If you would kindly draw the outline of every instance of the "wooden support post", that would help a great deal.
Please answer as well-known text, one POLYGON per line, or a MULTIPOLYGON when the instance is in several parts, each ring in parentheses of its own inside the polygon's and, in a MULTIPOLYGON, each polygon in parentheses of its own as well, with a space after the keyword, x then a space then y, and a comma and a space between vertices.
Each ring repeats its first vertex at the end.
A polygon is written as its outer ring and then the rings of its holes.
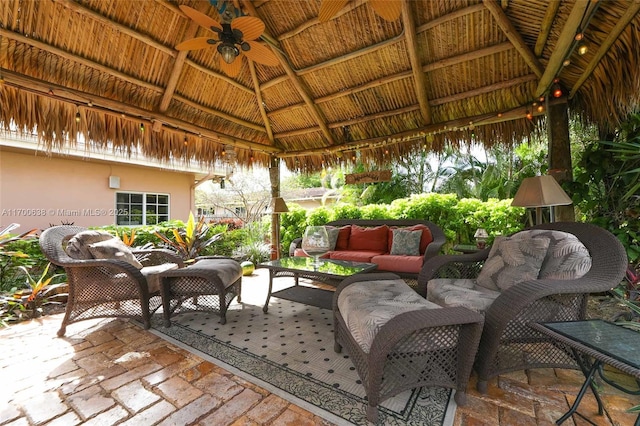
MULTIPOLYGON (((271 260, 275 260, 281 258, 280 247, 280 215, 276 213, 272 213, 271 228, 271 260)), ((277 157, 273 156, 271 158, 269 172, 271 187, 271 200, 280 196, 280 169, 279 165, 280 161, 277 157)))
MULTIPOLYGON (((547 102, 547 110, 548 133, 549 146, 548 150, 549 154, 549 174, 553 176, 561 186, 565 182, 573 180, 572 171, 571 151, 569 133, 568 105, 566 97, 563 97, 564 102, 547 102)), ((550 207, 555 210, 555 221, 564 221, 571 222, 575 221, 574 205, 550 207)))

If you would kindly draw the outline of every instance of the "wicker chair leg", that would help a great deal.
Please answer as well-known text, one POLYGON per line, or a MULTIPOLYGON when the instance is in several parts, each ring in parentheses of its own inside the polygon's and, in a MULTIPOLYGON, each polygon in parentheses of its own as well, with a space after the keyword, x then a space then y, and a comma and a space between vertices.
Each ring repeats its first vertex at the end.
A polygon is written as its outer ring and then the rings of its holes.
POLYGON ((478 380, 476 387, 479 392, 483 394, 486 394, 488 389, 488 384, 487 380, 478 380))
POLYGON ((334 344, 334 351, 337 353, 341 353, 342 351, 342 346, 336 341, 334 344))
POLYGON ((366 411, 366 413, 368 421, 374 424, 377 424, 378 416, 378 409, 376 404, 376 406, 368 405, 366 411))

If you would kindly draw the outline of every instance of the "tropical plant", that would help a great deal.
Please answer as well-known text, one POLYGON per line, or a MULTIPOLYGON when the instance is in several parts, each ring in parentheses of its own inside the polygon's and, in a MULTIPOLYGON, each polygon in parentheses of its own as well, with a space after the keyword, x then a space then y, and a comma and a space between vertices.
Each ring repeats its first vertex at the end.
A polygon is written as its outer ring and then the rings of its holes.
POLYGON ((9 233, 20 226, 18 223, 13 223, 0 230, 0 255, 4 256, 25 257, 29 256, 19 251, 5 251, 5 246, 10 243, 16 241, 26 239, 34 236, 38 229, 32 229, 21 234, 13 236, 9 233))
MULTIPOLYGON (((17 320, 25 318, 36 318, 42 314, 42 307, 47 304, 61 303, 53 300, 48 296, 65 283, 52 283, 57 278, 65 274, 56 274, 49 276, 49 270, 52 263, 48 263, 41 275, 37 279, 32 276, 29 270, 23 266, 19 267, 27 278, 26 283, 30 287, 25 289, 14 289, 11 296, 5 297, 4 306, 0 308, 0 316, 6 321, 17 320)), ((63 297, 67 294, 55 294, 56 297, 63 297)))
POLYGON ((136 230, 133 228, 131 228, 129 233, 124 229, 119 232, 116 228, 116 236, 120 239, 121 239, 124 244, 130 247, 132 247, 134 242, 136 238, 136 230))
POLYGON ((169 248, 174 250, 185 260, 191 260, 196 258, 205 248, 222 238, 223 233, 219 233, 212 236, 209 235, 210 227, 205 223, 204 215, 196 222, 192 212, 190 212, 189 218, 184 227, 177 228, 173 228, 172 232, 174 239, 169 238, 156 230, 155 235, 169 248))

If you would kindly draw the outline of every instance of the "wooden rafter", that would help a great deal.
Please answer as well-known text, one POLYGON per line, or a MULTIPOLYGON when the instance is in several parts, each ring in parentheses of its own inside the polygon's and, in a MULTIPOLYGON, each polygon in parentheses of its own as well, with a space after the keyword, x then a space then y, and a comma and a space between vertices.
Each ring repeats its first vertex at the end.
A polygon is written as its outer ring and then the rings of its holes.
MULTIPOLYGON (((538 79, 533 73, 528 75, 482 87, 442 98, 434 99, 429 101, 430 106, 436 106, 451 102, 464 100, 472 97, 526 83, 538 79)), ((385 111, 358 118, 328 124, 329 128, 338 128, 349 125, 357 124, 380 118, 387 117, 417 110, 420 108, 419 104, 415 104, 391 111, 385 111)), ((319 131, 318 126, 300 129, 277 133, 278 138, 282 138, 302 135, 319 131)))
MULTIPOLYGON (((429 72, 449 66, 491 55, 514 48, 510 42, 505 42, 499 44, 480 49, 475 51, 447 58, 428 64, 422 66, 423 72, 429 72)), ((405 71, 400 73, 386 76, 345 90, 341 90, 331 94, 314 99, 317 105, 326 102, 373 88, 399 80, 411 77, 414 71, 405 71)), ((305 103, 297 103, 275 110, 268 112, 269 116, 280 114, 298 108, 303 107, 305 103)))
MULTIPOLYGON (((391 145, 395 143, 404 143, 406 138, 421 139, 427 134, 441 132, 445 132, 455 128, 463 128, 467 126, 471 123, 476 127, 484 125, 492 124, 524 118, 530 106, 522 106, 504 112, 499 115, 492 113, 483 114, 465 118, 452 120, 436 124, 432 124, 415 129, 405 131, 390 135, 384 136, 346 143, 338 146, 321 148, 314 148, 297 151, 290 151, 277 154, 278 157, 283 158, 323 154, 333 154, 338 151, 349 151, 359 149, 366 149, 380 144, 391 145), (396 138, 396 142, 391 141, 396 138)), ((543 115, 545 112, 532 111, 533 117, 543 115)))
POLYGON ((557 42, 550 57, 543 75, 540 80, 534 96, 541 96, 547 91, 562 66, 563 62, 570 50, 574 42, 574 38, 590 3, 590 0, 577 0, 561 32, 557 42))
POLYGON ((534 54, 538 57, 540 57, 546 44, 546 42, 549 36, 553 22, 555 18, 561 3, 560 1, 552 1, 548 3, 548 5, 545 14, 536 43, 534 50, 534 54))
POLYGON ((569 97, 572 98, 595 69, 610 48, 624 30, 640 11, 640 0, 635 0, 616 24, 607 37, 602 43, 598 50, 589 64, 578 80, 574 85, 571 90, 569 97))
POLYGON ((258 79, 253 61, 249 60, 248 61, 249 68, 255 90, 255 93, 257 104, 263 120, 267 134, 267 136, 271 144, 274 145, 274 139, 272 130, 270 122, 265 110, 262 94, 260 88, 258 79))
POLYGON ((407 46, 415 87, 415 91, 424 125, 431 123, 432 119, 427 94, 427 82, 418 53, 418 44, 416 38, 416 28, 411 9, 408 0, 402 0, 402 19, 407 46))
POLYGON ((531 69, 539 78, 543 76, 543 67, 536 57, 526 44, 501 7, 495 0, 483 0, 483 3, 491 13, 499 26, 516 49, 520 54, 531 69))
MULTIPOLYGON (((329 145, 335 145, 335 140, 331 132, 327 126, 326 121, 321 112, 309 94, 310 93, 289 63, 287 58, 280 52, 279 48, 271 47, 273 52, 279 60, 286 73, 289 77, 292 83, 309 108, 309 111, 320 128, 329 145)), ((260 17, 250 1, 245 0, 243 3, 247 10, 250 16, 260 17)), ((266 31, 262 34, 272 38, 270 34, 266 31)))
MULTIPOLYGON (((166 112, 169 106, 174 93, 186 59, 189 52, 187 50, 178 52, 166 87, 158 109, 161 112, 166 112)), ((196 23, 192 21, 189 26, 185 34, 185 39, 189 39, 195 37, 199 27, 196 23)))
POLYGON ((125 115, 134 120, 150 123, 154 121, 159 121, 188 132, 201 135, 206 138, 217 140, 223 143, 268 153, 276 153, 281 151, 274 147, 253 142, 195 125, 176 118, 167 116, 161 113, 147 110, 121 102, 61 86, 4 69, 0 69, 6 84, 12 85, 20 89, 46 97, 52 97, 59 100, 75 104, 79 102, 91 100, 92 107, 84 106, 83 109, 89 109, 116 116, 125 115), (53 92, 53 96, 48 93, 53 92))
MULTIPOLYGON (((281 41, 290 38, 302 32, 307 29, 316 25, 321 24, 318 18, 316 17, 303 23, 297 27, 291 30, 281 34, 277 37, 281 41)), ((336 19, 341 16, 362 5, 362 1, 351 1, 346 6, 333 16, 332 16, 331 20, 336 19)))

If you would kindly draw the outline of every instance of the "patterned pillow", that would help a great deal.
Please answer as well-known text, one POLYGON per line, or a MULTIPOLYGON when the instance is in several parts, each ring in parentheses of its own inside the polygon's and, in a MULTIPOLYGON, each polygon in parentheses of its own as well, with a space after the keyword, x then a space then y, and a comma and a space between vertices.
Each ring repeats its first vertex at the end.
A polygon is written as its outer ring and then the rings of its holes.
POLYGON ((488 257, 477 279, 477 285, 492 290, 503 291, 517 283, 528 280, 537 279, 548 249, 550 242, 549 238, 535 238, 521 239, 509 237, 496 237, 488 257))
POLYGON ((390 253, 392 255, 399 255, 418 256, 420 253, 420 242, 422 234, 420 230, 411 231, 400 229, 393 229, 393 241, 390 253))
POLYGON ((72 259, 84 260, 95 259, 88 249, 88 245, 95 243, 115 238, 114 236, 106 231, 94 230, 87 230, 75 234, 68 242, 65 251, 72 259))
POLYGON ((566 232, 554 230, 527 230, 516 234, 511 238, 550 238, 549 248, 540 271, 539 278, 544 279, 558 279, 562 280, 579 278, 583 276, 590 270, 592 262, 589 251, 575 235, 566 232))
POLYGON ((330 245, 330 251, 334 251, 336 248, 336 246, 340 230, 341 229, 336 227, 330 226, 325 226, 329 239, 330 245))
POLYGON ((88 249, 95 259, 111 259, 125 261, 140 270, 143 266, 135 257, 128 246, 125 245, 122 241, 117 238, 114 238, 88 245, 88 249))

